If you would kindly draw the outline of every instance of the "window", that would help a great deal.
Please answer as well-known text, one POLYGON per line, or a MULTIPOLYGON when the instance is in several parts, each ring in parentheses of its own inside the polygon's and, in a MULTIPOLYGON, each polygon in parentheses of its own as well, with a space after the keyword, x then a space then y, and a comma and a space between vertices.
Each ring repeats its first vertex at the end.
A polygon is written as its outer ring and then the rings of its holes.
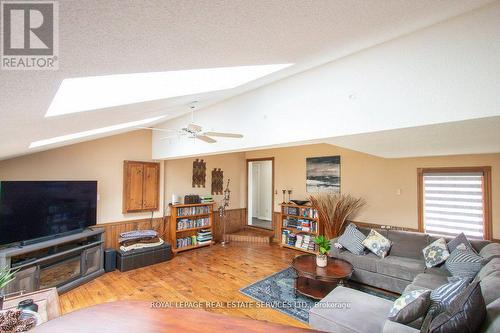
POLYGON ((418 169, 419 230, 433 235, 454 237, 462 232, 470 239, 490 239, 491 227, 491 202, 490 198, 491 178, 491 167, 470 167, 468 168, 428 168, 418 169))

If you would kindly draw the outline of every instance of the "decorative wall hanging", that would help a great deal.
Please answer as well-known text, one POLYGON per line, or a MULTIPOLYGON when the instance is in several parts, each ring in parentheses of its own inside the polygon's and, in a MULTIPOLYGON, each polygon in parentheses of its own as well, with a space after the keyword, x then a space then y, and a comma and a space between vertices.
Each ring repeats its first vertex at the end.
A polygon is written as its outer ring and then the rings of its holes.
POLYGON ((196 159, 193 163, 192 187, 205 187, 206 179, 206 162, 203 161, 203 159, 199 160, 200 159, 196 159))
POLYGON ((212 177, 211 194, 214 195, 219 194, 223 194, 223 171, 220 169, 214 168, 212 172, 212 177))
POLYGON ((327 157, 322 157, 306 158, 306 189, 308 193, 327 192, 336 193, 340 193, 341 176, 340 171, 340 156, 329 156, 327 157))

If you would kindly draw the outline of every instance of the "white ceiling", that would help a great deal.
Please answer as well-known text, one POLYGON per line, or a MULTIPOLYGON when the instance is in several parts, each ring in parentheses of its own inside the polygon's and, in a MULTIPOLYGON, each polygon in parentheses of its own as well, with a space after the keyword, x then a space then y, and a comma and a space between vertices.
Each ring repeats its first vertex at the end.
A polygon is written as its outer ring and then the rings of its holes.
POLYGON ((486 118, 440 124, 399 129, 337 137, 325 140, 326 143, 386 158, 398 158, 428 156, 437 156, 467 154, 496 153, 500 152, 500 117, 490 117, 486 118))
MULTIPOLYGON (((487 0, 373 0, 317 0, 313 1, 293 0, 271 1, 264 0, 230 1, 196 0, 160 1, 59 1, 59 71, 0 71, 0 160, 36 151, 27 149, 31 142, 54 137, 167 114, 170 119, 188 111, 187 104, 194 100, 200 100, 199 106, 204 107, 242 92, 419 29, 482 6, 493 1, 487 0), (76 77, 234 66, 275 64, 294 63, 292 67, 244 86, 226 91, 146 102, 49 118, 44 116, 62 80, 76 77)), ((46 149, 108 135, 108 133, 43 148, 46 149)))

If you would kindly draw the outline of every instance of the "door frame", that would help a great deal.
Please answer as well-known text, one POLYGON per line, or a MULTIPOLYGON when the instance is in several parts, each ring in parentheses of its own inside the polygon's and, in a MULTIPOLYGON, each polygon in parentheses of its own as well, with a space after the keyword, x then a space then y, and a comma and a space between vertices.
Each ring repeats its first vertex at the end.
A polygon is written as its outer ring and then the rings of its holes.
POLYGON ((249 162, 267 161, 271 161, 272 165, 272 177, 271 200, 271 228, 270 230, 274 230, 274 226, 273 222, 274 218, 274 204, 275 182, 275 157, 265 157, 263 158, 256 158, 246 159, 246 185, 247 207, 247 211, 246 226, 254 227, 261 229, 269 230, 269 229, 254 226, 248 224, 248 216, 250 212, 249 202, 250 200, 248 191, 249 187, 249 179, 248 175, 249 171, 249 162))

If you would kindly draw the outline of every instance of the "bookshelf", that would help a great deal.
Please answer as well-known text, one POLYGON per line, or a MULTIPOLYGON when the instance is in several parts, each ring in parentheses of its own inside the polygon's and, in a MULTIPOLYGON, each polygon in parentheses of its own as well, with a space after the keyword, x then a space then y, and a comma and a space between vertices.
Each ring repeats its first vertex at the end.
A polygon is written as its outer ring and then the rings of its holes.
POLYGON ((281 204, 281 211, 279 223, 280 233, 281 237, 280 246, 308 253, 317 254, 316 246, 312 239, 320 234, 321 228, 318 212, 309 205, 298 205, 291 203, 287 204, 281 204))
POLYGON ((203 247, 212 245, 213 243, 214 203, 202 203, 200 204, 183 204, 171 205, 171 216, 170 231, 172 247, 172 251, 176 253, 179 252, 203 247), (200 242, 200 238, 207 238, 207 240, 200 242))

